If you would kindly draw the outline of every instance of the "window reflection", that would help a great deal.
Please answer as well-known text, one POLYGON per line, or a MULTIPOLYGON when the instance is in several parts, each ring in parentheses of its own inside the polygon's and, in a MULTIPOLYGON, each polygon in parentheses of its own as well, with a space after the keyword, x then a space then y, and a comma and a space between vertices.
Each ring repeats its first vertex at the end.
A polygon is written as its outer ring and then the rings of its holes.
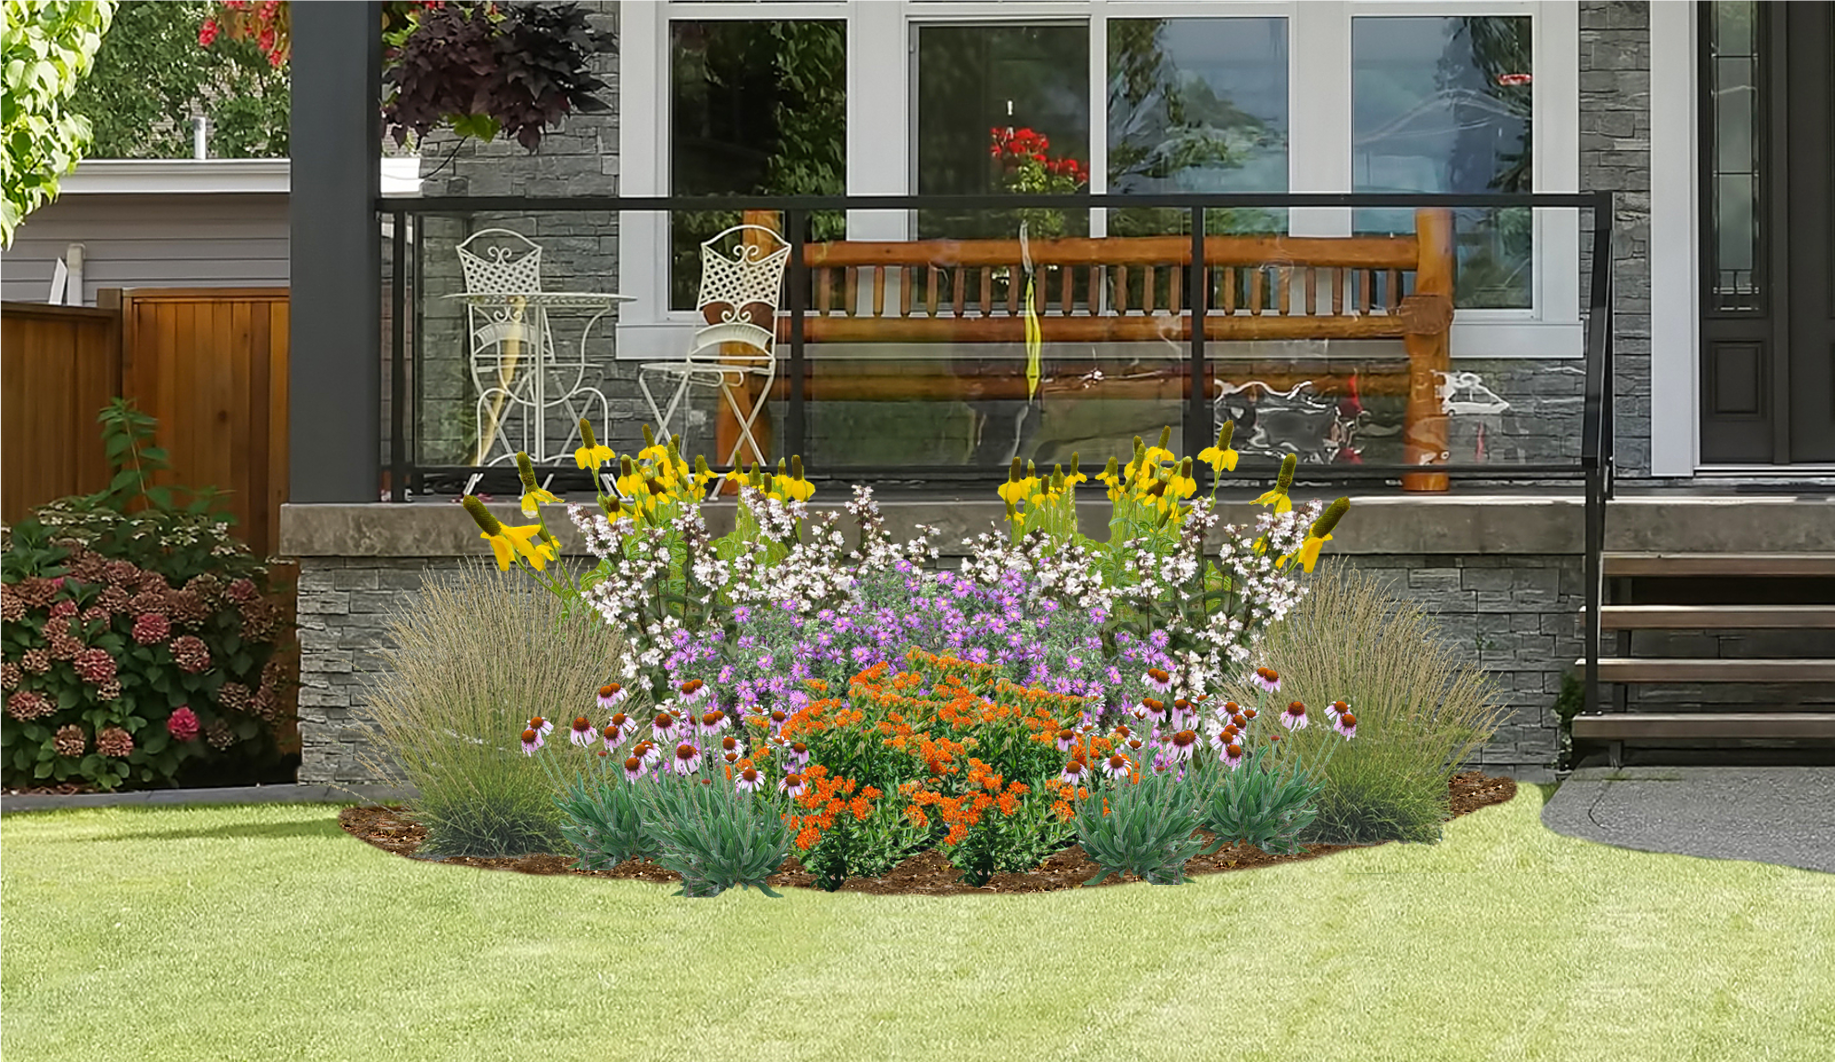
MULTIPOLYGON (((1526 16, 1460 16, 1456 17, 1361 17, 1353 19, 1353 188, 1357 191, 1461 194, 1532 192, 1532 20, 1526 16)), ((1458 267, 1456 302, 1461 307, 1529 308, 1532 304, 1532 214, 1528 208, 1458 210, 1456 220, 1458 267)), ((1412 213, 1406 210, 1358 210, 1355 224, 1361 233, 1411 232, 1412 213)))

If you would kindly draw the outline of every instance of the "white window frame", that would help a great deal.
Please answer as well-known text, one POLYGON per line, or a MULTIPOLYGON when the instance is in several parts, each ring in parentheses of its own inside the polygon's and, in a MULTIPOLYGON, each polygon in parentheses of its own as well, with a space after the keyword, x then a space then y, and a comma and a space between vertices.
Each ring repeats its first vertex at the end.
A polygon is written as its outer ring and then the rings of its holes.
MULTIPOLYGON (((668 24, 671 19, 845 19, 847 23, 847 188, 850 195, 905 194, 911 192, 911 55, 914 23, 1079 18, 1091 21, 1091 102, 1106 100, 1106 18, 1283 16, 1289 20, 1289 115, 1289 156, 1289 188, 1296 193, 1349 191, 1351 175, 1351 21, 1352 17, 1473 14, 1523 14, 1533 17, 1533 189, 1543 192, 1574 192, 1579 186, 1579 5, 1558 0, 925 0, 829 0, 818 2, 636 0, 621 7, 620 134, 620 194, 635 196, 666 195, 669 189, 668 24)), ((1580 322, 1579 211, 1537 209, 1534 222, 1533 310, 1468 309, 1456 311, 1450 345, 1454 358, 1583 358, 1585 336, 1580 322)), ((620 287, 637 300, 624 306, 616 331, 620 360, 679 357, 698 318, 690 311, 669 311, 667 272, 655 267, 668 259, 667 218, 627 214, 619 227, 620 287)), ((849 235, 862 239, 904 239, 908 213, 854 210, 849 216, 849 235)), ((1292 232, 1309 235, 1346 235, 1351 231, 1349 210, 1294 210, 1292 232)), ((1093 193, 1106 192, 1106 123, 1093 114, 1090 159, 1093 193)), ((1092 231, 1102 233, 1102 211, 1096 211, 1092 231)))

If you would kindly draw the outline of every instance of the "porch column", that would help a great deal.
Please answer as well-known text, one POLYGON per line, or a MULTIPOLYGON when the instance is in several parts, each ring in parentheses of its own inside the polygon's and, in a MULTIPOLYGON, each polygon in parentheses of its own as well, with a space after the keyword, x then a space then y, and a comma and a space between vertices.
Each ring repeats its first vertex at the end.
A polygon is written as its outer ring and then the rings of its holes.
POLYGON ((382 458, 381 407, 380 236, 373 205, 379 194, 380 3, 301 3, 292 5, 292 64, 290 241, 291 275, 289 390, 290 502, 301 503, 378 501, 382 458))

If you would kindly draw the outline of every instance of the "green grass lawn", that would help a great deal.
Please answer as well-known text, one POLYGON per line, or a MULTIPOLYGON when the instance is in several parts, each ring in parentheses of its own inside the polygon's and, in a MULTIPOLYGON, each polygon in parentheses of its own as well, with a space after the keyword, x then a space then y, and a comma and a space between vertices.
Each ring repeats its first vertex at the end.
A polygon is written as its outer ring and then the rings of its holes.
POLYGON ((776 902, 748 892, 690 901, 645 883, 527 876, 420 863, 385 854, 341 833, 330 806, 93 810, 5 817, 2 827, 0 1029, 8 1059, 388 1059, 971 1059, 1502 1060, 1506 1059, 1835 1060, 1835 876, 1765 865, 1629 852, 1562 837, 1539 825, 1544 792, 1526 785, 1514 802, 1455 820, 1438 846, 1389 846, 1172 887, 1139 885, 1015 897, 910 898, 792 892, 776 902))

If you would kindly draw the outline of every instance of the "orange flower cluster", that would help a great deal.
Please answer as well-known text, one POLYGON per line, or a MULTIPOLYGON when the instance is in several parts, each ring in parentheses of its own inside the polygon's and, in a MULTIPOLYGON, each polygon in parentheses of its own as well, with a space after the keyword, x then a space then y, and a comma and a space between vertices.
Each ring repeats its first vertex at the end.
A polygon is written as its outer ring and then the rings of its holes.
POLYGON ((813 763, 803 773, 806 789, 793 803, 806 810, 804 814, 790 814, 786 820, 795 837, 795 842, 799 849, 807 851, 820 841, 823 832, 832 829, 838 817, 849 813, 858 821, 864 821, 874 813, 873 803, 883 794, 873 786, 858 787, 853 779, 830 775, 825 767, 813 763))
POLYGON ((906 809, 906 816, 916 827, 928 826, 932 813, 949 828, 942 843, 952 846, 965 840, 970 828, 980 823, 984 814, 991 808, 1009 817, 1019 811, 1021 799, 1030 792, 1030 788, 1017 780, 1003 785, 1004 779, 979 759, 969 758, 965 780, 970 788, 958 796, 949 796, 935 789, 908 782, 900 790, 912 801, 906 809))

